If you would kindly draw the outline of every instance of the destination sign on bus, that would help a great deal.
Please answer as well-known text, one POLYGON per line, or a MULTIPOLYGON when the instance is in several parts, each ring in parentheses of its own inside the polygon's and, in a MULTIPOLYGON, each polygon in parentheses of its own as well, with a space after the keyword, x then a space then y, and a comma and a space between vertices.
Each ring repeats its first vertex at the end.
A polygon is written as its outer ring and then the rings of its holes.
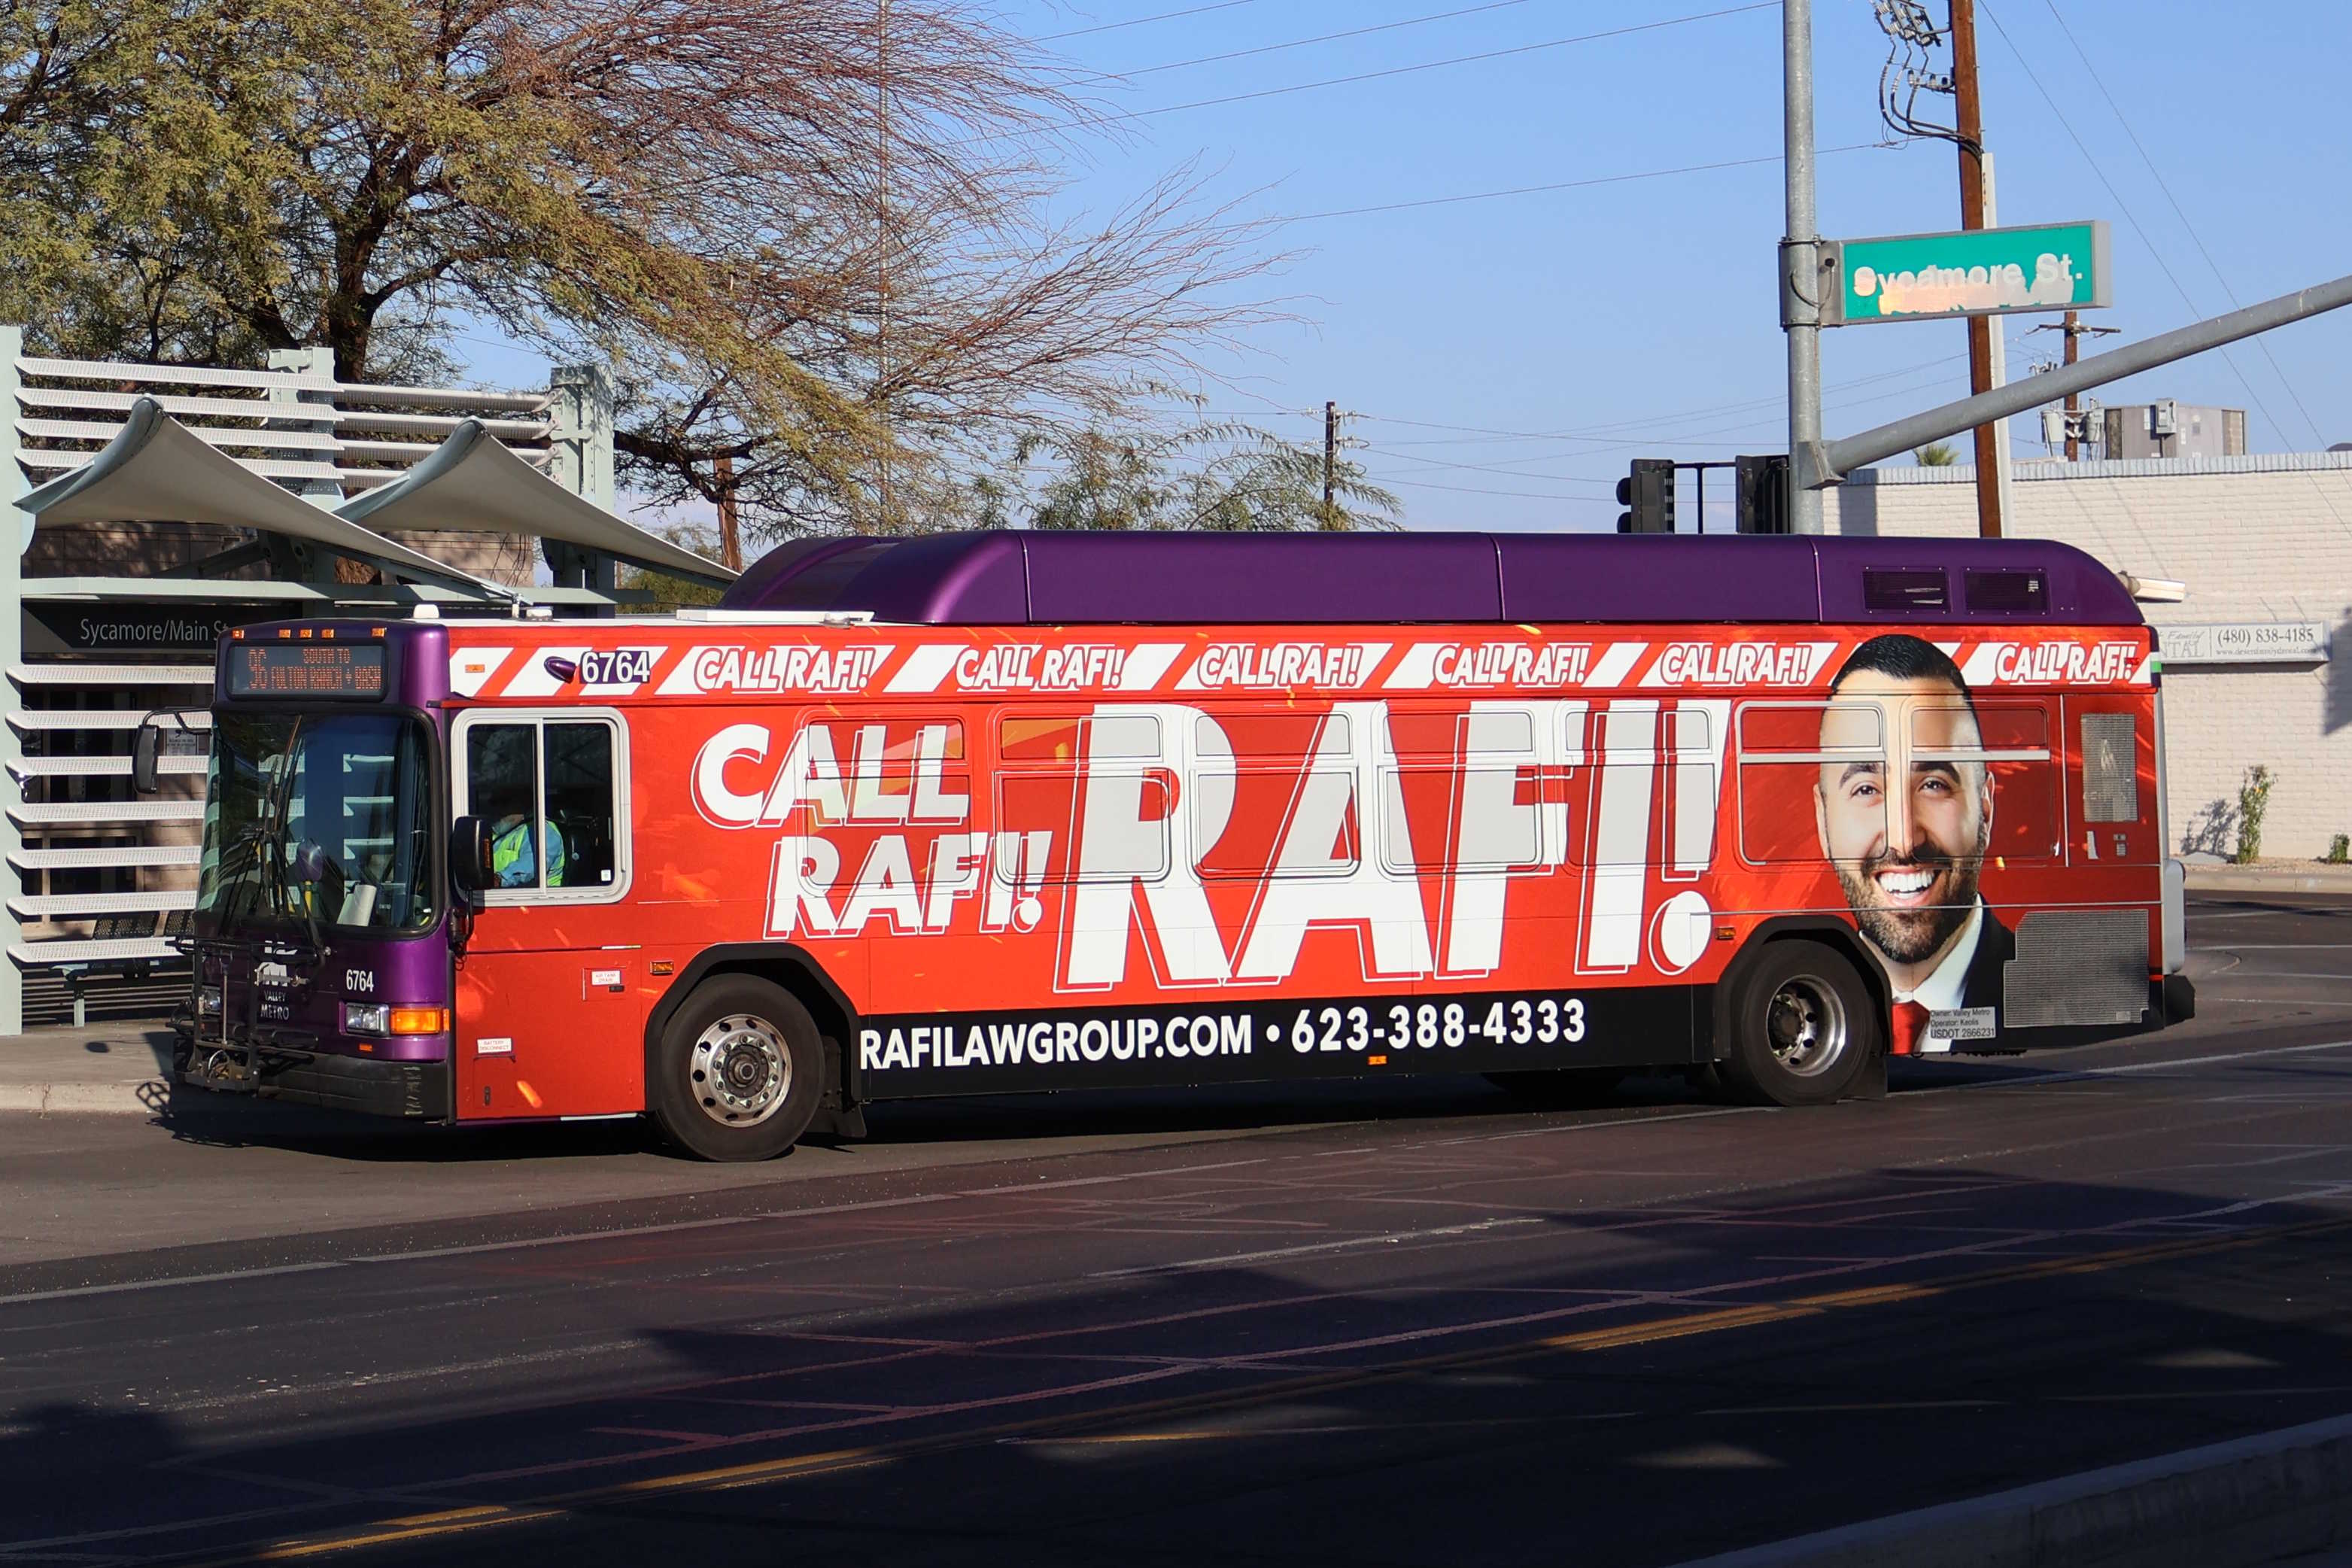
POLYGON ((382 699, 385 682, 385 650, 381 645, 306 642, 231 645, 226 676, 230 697, 279 696, 382 699))

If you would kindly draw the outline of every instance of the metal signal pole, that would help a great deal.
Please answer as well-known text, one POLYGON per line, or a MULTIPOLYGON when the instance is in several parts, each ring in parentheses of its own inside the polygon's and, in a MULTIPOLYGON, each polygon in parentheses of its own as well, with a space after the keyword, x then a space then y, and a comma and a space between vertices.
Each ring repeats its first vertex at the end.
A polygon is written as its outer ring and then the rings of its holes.
POLYGON ((1823 508, 1817 484, 1826 481, 1820 464, 1822 439, 1820 324, 1822 280, 1815 203, 1811 0, 1783 0, 1785 230, 1780 254, 1782 324, 1787 337, 1789 452, 1790 463, 1790 528, 1798 534, 1820 534, 1823 530, 1823 508))

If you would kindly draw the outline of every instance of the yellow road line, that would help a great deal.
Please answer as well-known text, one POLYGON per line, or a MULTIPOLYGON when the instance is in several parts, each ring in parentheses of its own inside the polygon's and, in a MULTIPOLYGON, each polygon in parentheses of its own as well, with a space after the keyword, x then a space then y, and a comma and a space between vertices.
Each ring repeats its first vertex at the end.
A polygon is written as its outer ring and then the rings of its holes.
POLYGON ((2098 1272, 2352 1228, 2351 1215, 2118 1248, 2078 1258, 2043 1259, 1973 1273, 1936 1283, 1892 1283, 1671 1316, 1475 1351, 1442 1352, 1370 1369, 1310 1374, 1246 1391, 1175 1396, 1077 1414, 1041 1416, 975 1430, 677 1473, 536 1499, 512 1506, 490 1505, 393 1518, 341 1533, 267 1543, 196 1565, 205 1568, 289 1561, 546 1520, 591 1507, 676 1493, 725 1489, 866 1467, 1058 1429, 1097 1427, 1150 1417, 1251 1405, 1321 1391, 1401 1380, 1433 1370, 1635 1346, 1853 1310, 1921 1300, 2000 1284, 2098 1272))

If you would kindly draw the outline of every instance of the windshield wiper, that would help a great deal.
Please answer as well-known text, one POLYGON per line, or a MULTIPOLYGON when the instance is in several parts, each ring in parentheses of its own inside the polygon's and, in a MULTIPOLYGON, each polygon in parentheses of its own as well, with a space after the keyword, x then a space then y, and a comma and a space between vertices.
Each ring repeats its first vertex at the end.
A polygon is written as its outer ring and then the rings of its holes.
MULTIPOLYGON (((273 911, 282 916, 289 912, 285 867, 287 856, 286 827, 292 793, 295 752, 308 716, 296 718, 282 748, 276 754, 279 764, 258 817, 241 831, 236 843, 260 860, 262 875, 271 883, 273 911)), ((229 898, 224 902, 220 931, 223 936, 233 935, 252 901, 257 879, 241 874, 231 883, 229 898)), ((313 952, 323 951, 315 919, 304 904, 302 917, 313 952)), ((228 875, 225 847, 223 875, 228 875)))

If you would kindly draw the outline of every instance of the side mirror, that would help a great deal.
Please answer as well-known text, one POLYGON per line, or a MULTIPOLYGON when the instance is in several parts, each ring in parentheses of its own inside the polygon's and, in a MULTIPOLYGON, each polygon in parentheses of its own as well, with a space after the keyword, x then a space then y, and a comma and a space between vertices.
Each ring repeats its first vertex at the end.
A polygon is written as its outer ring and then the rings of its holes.
POLYGON ((452 825, 448 843, 448 864, 451 881, 458 890, 469 896, 480 894, 491 885, 489 860, 490 840, 480 816, 458 816, 452 825))
POLYGON ((134 789, 139 794, 152 795, 159 792, 159 764, 161 729, 151 721, 143 723, 135 734, 131 770, 134 789))

